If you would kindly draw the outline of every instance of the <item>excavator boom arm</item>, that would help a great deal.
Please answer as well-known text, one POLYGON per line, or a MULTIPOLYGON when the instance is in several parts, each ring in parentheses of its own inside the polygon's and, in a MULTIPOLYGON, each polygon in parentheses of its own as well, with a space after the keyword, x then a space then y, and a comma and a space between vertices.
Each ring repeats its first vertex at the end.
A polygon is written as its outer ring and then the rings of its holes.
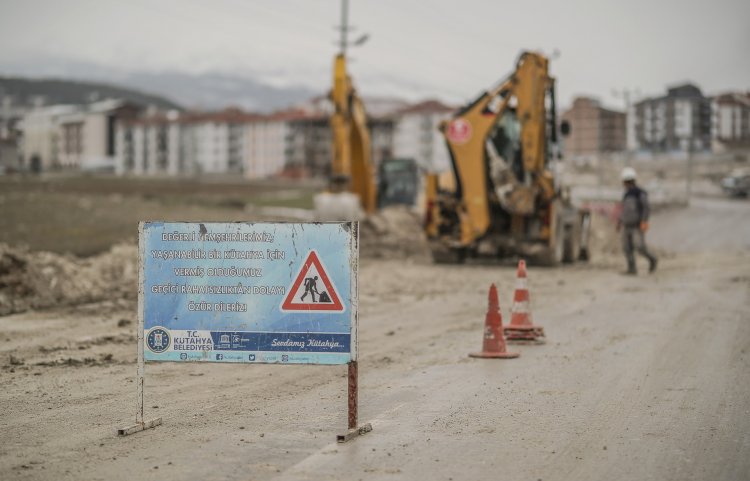
POLYGON ((330 118, 333 140, 333 155, 331 172, 333 191, 350 191, 357 195, 364 211, 368 214, 374 212, 376 205, 376 190, 374 170, 371 159, 371 145, 364 105, 354 89, 346 68, 346 60, 343 54, 338 54, 334 62, 333 88, 330 95, 334 106, 334 111, 330 118))
POLYGON ((524 204, 526 209, 533 208, 533 203, 529 193, 538 192, 548 201, 555 195, 551 177, 546 170, 546 123, 545 96, 553 81, 548 75, 548 60, 540 54, 525 52, 520 56, 515 70, 509 78, 457 113, 452 120, 443 125, 442 130, 451 155, 456 181, 456 194, 461 200, 458 214, 461 221, 461 243, 466 245, 485 234, 491 225, 491 214, 487 159, 485 150, 490 135, 498 121, 510 105, 511 99, 515 99, 515 111, 521 127, 522 179, 517 179, 521 185, 526 187, 524 204))
POLYGON ((452 159, 458 188, 457 194, 462 197, 464 209, 461 231, 462 241, 467 241, 485 232, 490 225, 490 217, 487 196, 486 168, 483 162, 464 161, 467 159, 483 159, 486 139, 499 116, 508 108, 509 95, 501 99, 499 104, 491 108, 498 96, 512 87, 511 81, 507 81, 491 91, 485 93, 463 112, 442 127, 452 159))

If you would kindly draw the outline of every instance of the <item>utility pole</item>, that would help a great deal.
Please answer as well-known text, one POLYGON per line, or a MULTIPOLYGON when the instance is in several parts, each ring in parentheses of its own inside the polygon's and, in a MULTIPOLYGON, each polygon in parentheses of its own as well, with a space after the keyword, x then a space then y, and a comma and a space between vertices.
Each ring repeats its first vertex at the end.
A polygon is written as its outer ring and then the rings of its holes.
POLYGON ((633 100, 637 101, 640 96, 640 89, 622 88, 621 90, 613 89, 612 93, 614 97, 623 99, 625 104, 625 147, 626 153, 625 164, 629 166, 632 162, 633 152, 629 143, 631 136, 635 137, 633 112, 631 112, 633 100))
POLYGON ((686 203, 689 207, 691 201, 693 178, 693 140, 692 135, 688 137, 688 144, 686 174, 686 203))
POLYGON ((350 43, 348 34, 356 29, 349 25, 349 0, 342 0, 341 5, 341 24, 335 28, 340 31, 340 37, 338 41, 339 50, 339 54, 345 57, 349 46, 353 46, 356 47, 361 46, 369 40, 370 35, 366 33, 359 36, 357 39, 350 43))
POLYGON ((346 52, 348 41, 347 37, 349 29, 348 22, 348 0, 342 0, 341 7, 341 15, 340 36, 340 54, 346 57, 346 52))

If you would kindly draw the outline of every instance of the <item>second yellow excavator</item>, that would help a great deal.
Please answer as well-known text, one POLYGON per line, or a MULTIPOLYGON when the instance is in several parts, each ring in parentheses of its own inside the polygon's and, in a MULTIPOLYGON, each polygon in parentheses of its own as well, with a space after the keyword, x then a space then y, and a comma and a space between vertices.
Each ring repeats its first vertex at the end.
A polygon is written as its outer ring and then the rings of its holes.
POLYGON ((315 197, 315 212, 318 220, 340 220, 357 219, 374 212, 377 206, 377 188, 373 164, 371 158, 371 145, 364 105, 353 86, 351 78, 347 70, 345 53, 340 53, 334 58, 333 85, 330 96, 334 109, 330 119, 333 139, 333 154, 328 191, 315 197))
MULTIPOLYGON (((548 75, 548 59, 540 53, 523 52, 518 59, 514 72, 500 83, 454 114, 453 118, 440 125, 451 157, 452 175, 439 177, 436 173, 428 175, 426 181, 426 207, 425 230, 436 262, 461 262, 468 256, 484 254, 495 256, 520 255, 547 265, 588 258, 589 212, 573 207, 569 197, 569 191, 560 185, 557 169, 559 154, 553 78, 548 75)), ((564 135, 567 129, 564 124, 560 129, 564 135)))

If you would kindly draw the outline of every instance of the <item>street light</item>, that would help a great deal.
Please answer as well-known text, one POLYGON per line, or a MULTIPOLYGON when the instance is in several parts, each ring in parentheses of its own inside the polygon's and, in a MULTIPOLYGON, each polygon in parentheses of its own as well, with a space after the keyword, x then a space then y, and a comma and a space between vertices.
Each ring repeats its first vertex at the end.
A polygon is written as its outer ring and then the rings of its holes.
POLYGON ((631 112, 632 104, 639 98, 641 93, 639 88, 632 89, 628 88, 621 89, 612 89, 611 94, 612 92, 613 97, 624 100, 625 104, 625 113, 626 117, 625 126, 626 135, 625 139, 626 165, 630 165, 631 161, 632 151, 629 140, 632 136, 635 144, 635 137, 634 126, 635 120, 634 116, 631 112), (634 100, 631 100, 631 94, 633 94, 634 100))
POLYGON ((353 46, 361 46, 369 40, 370 36, 370 35, 366 33, 362 35, 359 38, 353 42, 353 46))
POLYGON ((353 42, 350 43, 347 38, 349 32, 355 29, 348 24, 348 0, 342 0, 341 7, 341 25, 336 29, 339 29, 341 34, 338 44, 342 55, 346 55, 347 46, 361 46, 369 40, 370 36, 368 33, 364 33, 353 42))

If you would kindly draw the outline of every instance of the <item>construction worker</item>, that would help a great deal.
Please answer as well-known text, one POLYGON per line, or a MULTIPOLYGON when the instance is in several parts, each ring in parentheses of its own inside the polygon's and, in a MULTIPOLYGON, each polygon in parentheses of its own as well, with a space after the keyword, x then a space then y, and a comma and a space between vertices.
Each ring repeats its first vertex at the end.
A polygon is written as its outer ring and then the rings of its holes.
POLYGON ((622 229, 622 243, 627 262, 627 269, 626 274, 633 275, 637 274, 635 255, 635 250, 649 260, 649 272, 653 272, 656 268, 658 260, 647 248, 645 240, 645 234, 649 227, 648 223, 650 210, 647 193, 636 185, 636 171, 630 167, 626 167, 622 170, 621 177, 625 191, 622 202, 622 208, 617 227, 618 232, 622 229))

